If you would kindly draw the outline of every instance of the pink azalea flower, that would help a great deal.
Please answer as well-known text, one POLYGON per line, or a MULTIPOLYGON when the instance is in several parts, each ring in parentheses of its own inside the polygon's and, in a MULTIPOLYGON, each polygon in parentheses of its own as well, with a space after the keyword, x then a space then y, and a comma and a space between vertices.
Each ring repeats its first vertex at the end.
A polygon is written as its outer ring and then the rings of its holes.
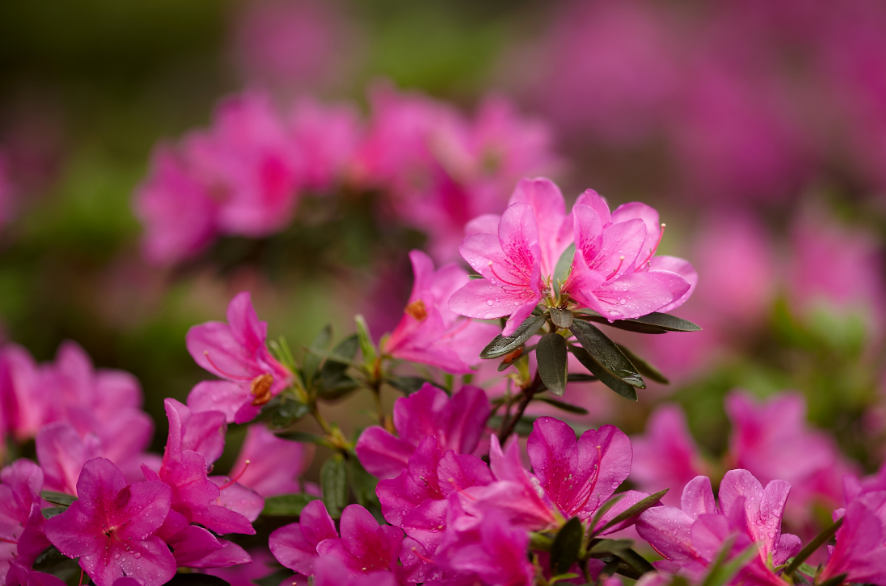
POLYGON ((258 495, 244 487, 238 487, 235 482, 207 477, 209 465, 203 453, 193 450, 213 446, 213 442, 204 440, 208 434, 213 434, 211 427, 202 425, 198 426, 199 433, 189 433, 188 421, 183 422, 189 413, 186 408, 172 399, 166 399, 165 404, 170 431, 162 463, 158 473, 145 466, 141 467, 148 480, 161 480, 172 489, 171 506, 173 511, 184 516, 189 524, 199 524, 219 534, 234 533, 255 534, 251 523, 261 510, 263 501, 258 495))
POLYGON ((841 574, 847 574, 844 582, 851 582, 881 584, 886 582, 886 548, 883 544, 886 539, 886 491, 871 491, 862 493, 852 500, 846 508, 834 512, 834 520, 843 518, 843 523, 836 535, 836 546, 828 546, 829 558, 817 580, 824 581, 841 574))
POLYGON ((112 586, 116 579, 125 576, 135 577, 145 586, 160 586, 172 578, 176 570, 176 565, 172 554, 164 542, 153 533, 161 527, 170 509, 171 489, 160 481, 146 481, 127 485, 122 473, 107 459, 95 458, 84 465, 77 487, 79 498, 65 512, 46 521, 46 537, 66 556, 79 559, 80 565, 98 586, 112 586))
POLYGON ((321 558, 316 565, 316 572, 314 576, 314 586, 339 586, 343 584, 350 586, 398 586, 398 582, 394 575, 389 572, 369 572, 356 576, 336 559, 332 558, 321 558))
POLYGON ((386 525, 380 525, 368 510, 358 505, 350 505, 344 509, 340 523, 341 537, 325 539, 318 544, 317 549, 320 558, 332 559, 341 566, 348 569, 350 574, 355 577, 376 572, 386 572, 396 576, 399 571, 398 558, 404 534, 400 529, 386 525))
POLYGON ((442 266, 435 272, 433 262, 425 253, 415 250, 409 253, 416 279, 403 317, 384 345, 384 351, 396 358, 436 366, 454 374, 469 374, 473 372, 471 366, 480 362, 479 353, 499 331, 497 327, 463 318, 449 309, 449 300, 454 292, 469 282, 467 274, 463 269, 451 263, 442 266))
POLYGON ((783 481, 772 481, 764 488, 747 470, 732 470, 725 475, 720 488, 720 510, 718 510, 708 477, 699 476, 684 487, 680 509, 668 506, 651 508, 641 514, 636 526, 639 534, 665 559, 654 564, 657 569, 671 573, 684 573, 694 580, 700 578, 717 557, 729 535, 737 535, 730 557, 742 551, 753 542, 759 552, 740 573, 738 579, 759 584, 782 584, 781 579, 771 570, 799 552, 801 544, 797 536, 781 533, 782 516, 791 485, 783 481))
POLYGON ((816 499, 823 499, 832 506, 839 502, 841 495, 840 479, 855 468, 841 456, 834 440, 822 432, 809 429, 806 423, 805 399, 797 393, 781 393, 762 403, 754 401, 747 393, 733 392, 726 397, 726 411, 734 426, 730 442, 730 455, 733 464, 748 469, 764 483, 778 478, 788 481, 795 488, 790 509, 791 515, 803 519, 808 516, 808 507, 816 499))
POLYGON ((293 379, 293 374, 272 357, 265 344, 267 336, 267 323, 259 321, 248 292, 242 292, 233 298, 228 307, 227 314, 228 323, 210 322, 190 328, 186 338, 188 350, 196 362, 207 371, 226 380, 222 381, 205 381, 194 387, 188 398, 188 406, 194 411, 220 411, 225 413, 228 422, 244 423, 255 418, 262 406, 288 386, 293 379))
POLYGON ((507 516, 493 509, 488 511, 481 517, 474 517, 459 510, 457 499, 453 498, 453 505, 445 540, 438 551, 437 558, 443 566, 458 573, 464 579, 455 583, 466 584, 479 583, 509 586, 530 586, 535 583, 535 569, 526 557, 530 537, 523 529, 511 525, 507 516))
MULTIPOLYGON (((17 561, 11 563, 5 582, 7 586, 63 586, 66 584, 61 579, 53 575, 33 570, 17 561)), ((137 582, 134 584, 123 584, 115 583, 115 586, 136 586, 137 582)))
POLYGON ((296 479, 309 467, 312 455, 312 446, 292 441, 282 439, 270 431, 263 425, 250 425, 246 437, 232 471, 239 471, 236 476, 238 484, 250 488, 263 497, 303 492, 301 483, 296 479))
POLYGON ((344 178, 358 147, 361 136, 360 124, 356 110, 349 105, 333 105, 325 106, 305 97, 296 102, 290 113, 289 131, 299 166, 299 186, 319 192, 330 189, 344 178))
MULTIPOLYGON (((529 459, 535 474, 531 474, 523 467, 517 442, 512 442, 503 453, 496 436, 491 437, 490 468, 496 481, 486 486, 470 488, 459 492, 465 511, 478 517, 483 516, 488 509, 498 510, 506 516, 513 525, 530 530, 542 530, 560 525, 574 515, 587 522, 628 476, 631 464, 631 442, 619 429, 606 425, 597 430, 588 430, 576 441, 574 430, 568 424, 550 417, 536 419, 527 444, 529 459)), ((600 526, 649 495, 635 491, 628 491, 599 519, 600 526)), ((607 534, 633 524, 633 518, 607 529, 607 534)))
POLYGON ((663 504, 678 505, 684 488, 691 480, 707 472, 708 467, 700 455, 699 450, 687 427, 685 415, 677 405, 665 405, 656 409, 647 422, 645 435, 632 438, 633 454, 633 464, 631 470, 631 478, 643 491, 656 492, 664 488, 670 489, 662 500, 663 504))
POLYGON ((56 422, 43 427, 36 439, 36 451, 38 460, 43 471, 45 489, 66 493, 76 496, 76 486, 83 466, 87 461, 102 455, 101 441, 93 434, 88 434, 83 440, 70 424, 63 422, 56 422))
POLYGON ((313 567, 318 558, 318 547, 320 543, 328 539, 335 539, 339 537, 334 523, 328 513, 324 504, 318 499, 307 504, 300 515, 300 523, 289 524, 274 531, 269 537, 269 548, 276 559, 285 567, 305 576, 313 575, 313 567))
POLYGON ((397 399, 393 411, 393 421, 398 437, 378 426, 366 428, 357 442, 355 449, 361 463, 367 471, 380 478, 393 478, 408 466, 409 459, 425 437, 433 436, 441 450, 451 450, 458 454, 468 454, 474 452, 484 431, 490 408, 485 392, 475 387, 466 386, 450 398, 445 392, 429 384, 425 384, 420 390, 408 396, 397 399))
POLYGON ((182 149, 194 175, 211 189, 213 196, 218 202, 217 225, 220 232, 257 238, 280 230, 291 222, 297 200, 298 177, 292 145, 282 118, 266 94, 254 91, 228 98, 217 107, 213 125, 209 130, 192 133, 185 138, 182 149))
POLYGON ((31 566, 37 558, 50 544, 44 533, 44 519, 41 513, 41 493, 43 482, 43 475, 37 464, 20 458, 0 471, 0 582, 11 583, 24 578, 16 573, 15 565, 22 564, 22 568, 31 566))
MULTIPOLYGON (((203 570, 204 573, 220 577, 233 586, 256 586, 257 581, 274 573, 273 566, 276 562, 266 548, 255 548, 248 551, 252 562, 224 568, 211 568, 203 570)), ((291 583, 285 586, 292 586, 291 583)))
POLYGON ((195 568, 224 568, 252 562, 250 555, 239 546, 231 542, 220 539, 205 529, 196 525, 190 524, 187 517, 171 509, 161 528, 154 533, 171 547, 177 566, 195 568))
POLYGON ((605 200, 592 190, 587 190, 576 202, 573 211, 576 251, 571 272, 562 290, 582 306, 593 309, 611 320, 636 318, 656 311, 669 312, 680 306, 689 298, 697 281, 697 273, 687 261, 674 257, 654 256, 663 234, 657 211, 641 202, 624 204, 611 213, 605 200))
POLYGON ((35 437, 43 425, 57 418, 60 406, 55 385, 49 383, 48 369, 39 367, 29 353, 22 347, 10 343, 0 351, 0 403, 4 412, 3 422, 16 441, 22 442, 35 437))
POLYGON ((194 256, 203 250, 217 234, 218 203, 212 198, 210 188, 198 178, 180 153, 172 145, 162 144, 155 148, 151 161, 149 175, 137 189, 134 198, 135 212, 145 231, 142 241, 143 254, 149 262, 159 265, 173 264, 194 256))

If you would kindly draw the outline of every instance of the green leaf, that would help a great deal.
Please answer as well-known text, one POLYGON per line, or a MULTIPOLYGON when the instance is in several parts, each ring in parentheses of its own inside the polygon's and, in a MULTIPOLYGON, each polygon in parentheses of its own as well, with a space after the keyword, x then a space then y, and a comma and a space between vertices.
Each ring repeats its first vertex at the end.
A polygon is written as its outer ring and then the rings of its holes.
POLYGON ((265 503, 261 514, 265 516, 296 516, 300 515, 304 507, 310 502, 317 499, 318 497, 306 494, 284 494, 265 498, 265 503))
POLYGON ((543 315, 539 316, 530 316, 518 327, 512 335, 505 337, 501 335, 496 336, 480 353, 480 357, 486 359, 491 359, 500 357, 508 354, 524 344, 526 341, 538 332, 547 320, 546 316, 543 315))
POLYGON ((592 529, 592 535, 598 535, 604 532, 608 529, 628 520, 638 515, 653 506, 659 503, 662 497, 667 493, 669 489, 665 489, 643 499, 616 516, 598 529, 592 529))
POLYGON ((54 546, 50 546, 38 555, 33 565, 33 569, 44 572, 50 572, 59 566, 70 562, 74 562, 74 560, 65 556, 54 546))
POLYGON ((535 397, 534 400, 543 402, 567 412, 583 415, 589 414, 587 410, 581 407, 577 406, 547 397, 535 397))
POLYGON ((77 500, 77 497, 64 493, 53 491, 45 490, 41 492, 41 497, 45 500, 53 504, 65 507, 70 506, 73 502, 77 500))
POLYGON ((366 508, 381 508, 376 494, 376 489, 379 479, 367 472, 356 457, 349 460, 350 478, 352 491, 356 498, 358 504, 366 508))
MULTIPOLYGON (((637 370, 627 357, 621 352, 616 344, 607 337, 597 328, 588 322, 576 320, 570 330, 590 356, 611 375, 637 388, 645 388, 645 384, 637 370)), ((594 374, 600 378, 595 371, 594 374)))
POLYGON ((605 514, 618 502, 624 497, 624 494, 617 494, 619 495, 614 495, 600 506, 596 512, 588 528, 596 527, 605 514))
POLYGON ((607 539, 600 539, 591 541, 591 546, 588 550, 588 554, 592 556, 597 556, 604 554, 619 555, 632 548, 633 544, 632 540, 623 539, 619 540, 607 539))
MULTIPOLYGON (((570 373, 567 378, 567 382, 594 382, 599 380, 598 378, 590 374, 578 373, 570 373)), ((583 349, 579 349, 584 353, 587 354, 583 349)))
POLYGON ((293 425, 300 419, 310 412, 310 406, 292 399, 281 404, 274 410, 269 422, 270 429, 284 429, 293 425))
POLYGON ((551 552, 550 563, 551 572, 555 575, 566 573, 577 560, 584 535, 584 528, 579 518, 574 517, 565 523, 555 537, 551 552))
POLYGON ((627 383, 611 375, 600 365, 591 356, 584 348, 570 346, 569 350, 598 380, 621 396, 633 401, 637 401, 638 397, 635 388, 627 383))
POLYGON ((53 517, 63 513, 69 509, 65 506, 57 506, 55 507, 42 508, 41 512, 45 519, 49 519, 53 517))
POLYGON ((347 470, 346 465, 343 459, 340 455, 336 456, 326 461, 321 469, 320 479, 321 481, 322 499, 331 517, 335 518, 339 518, 343 509, 348 505, 348 491, 347 470))
POLYGON ((332 329, 331 325, 326 325, 318 334, 311 343, 304 355, 301 371, 304 383, 308 388, 312 387, 314 378, 320 366, 322 360, 322 356, 328 351, 332 338, 332 329))
POLYGON ((555 266, 554 274, 552 280, 552 285, 555 296, 559 296, 562 283, 566 281, 571 270, 574 255, 576 248, 574 242, 562 253, 555 266))
MULTIPOLYGON (((519 436, 528 436, 533 430, 536 417, 532 416, 524 415, 518 421, 514 428, 514 432, 519 436)), ((499 428, 502 423, 502 417, 497 415, 489 418, 489 426, 493 428, 499 428)))
POLYGON ((433 382, 420 377, 410 376, 399 376, 386 379, 387 383, 404 393, 405 395, 409 395, 419 390, 424 384, 429 383, 434 384, 433 382))
POLYGON ((544 335, 539 342, 536 353, 539 374, 542 381, 552 393, 558 396, 562 396, 565 390, 566 381, 568 372, 568 355, 567 344, 564 338, 558 334, 553 332, 544 335))
POLYGON ((785 570, 783 575, 788 577, 792 576, 811 555, 820 547, 830 540, 836 533, 838 529, 842 526, 843 520, 842 517, 835 522, 820 533, 801 550, 793 559, 785 570))
POLYGON ((818 586, 838 586, 844 582, 849 574, 845 573, 833 577, 817 585, 818 586))
POLYGON ((656 368, 626 347, 621 345, 617 345, 622 352, 631 362, 637 369, 641 375, 661 384, 669 384, 669 380, 656 368))
POLYGON ((740 553, 734 557, 727 563, 735 542, 735 538, 733 535, 725 540, 717 557, 714 562, 709 568, 708 573, 702 583, 702 586, 723 586, 729 583, 732 579, 757 553, 757 548, 756 544, 752 543, 740 553))
POLYGON ((568 310, 556 308, 550 308, 550 314, 553 324, 559 328, 565 328, 567 329, 571 327, 573 322, 573 314, 568 310))
POLYGON ((310 443, 318 445, 327 445, 327 441, 322 437, 318 435, 300 431, 286 431, 288 432, 276 433, 275 435, 280 438, 292 441, 296 441, 304 443, 310 443))
POLYGON ((359 388, 361 383, 350 377, 342 377, 336 385, 328 387, 325 385, 317 390, 318 396, 326 401, 334 401, 343 398, 359 388))
POLYGON ((331 388, 337 386, 344 376, 349 364, 353 363, 354 359, 359 348, 359 340, 357 334, 352 334, 344 339, 335 346, 326 358, 320 371, 321 380, 324 388, 331 388))
POLYGON ((207 574, 197 573, 176 573, 170 581, 165 584, 175 586, 231 586, 228 582, 219 577, 207 574))
POLYGON ((368 326, 363 316, 358 314, 355 318, 357 326, 357 332, 360 349, 362 353, 364 363, 373 363, 377 358, 377 352, 371 337, 368 326))
POLYGON ((687 332, 702 331, 701 327, 689 321, 667 314, 655 312, 635 319, 616 320, 610 323, 606 317, 594 311, 586 309, 574 311, 586 316, 589 320, 615 328, 645 334, 663 334, 669 332, 687 332))

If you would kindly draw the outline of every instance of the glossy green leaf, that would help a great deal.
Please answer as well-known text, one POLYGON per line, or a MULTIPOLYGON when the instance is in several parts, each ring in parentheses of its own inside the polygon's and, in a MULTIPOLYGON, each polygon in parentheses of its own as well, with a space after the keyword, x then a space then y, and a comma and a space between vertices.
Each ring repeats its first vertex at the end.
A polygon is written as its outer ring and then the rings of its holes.
POLYGON ((616 320, 611 322, 604 316, 592 310, 582 309, 575 312, 585 315, 588 320, 615 328, 645 334, 663 334, 669 332, 687 332, 702 331, 701 327, 687 320, 667 314, 655 312, 635 319, 616 320))
POLYGON ((45 490, 41 492, 41 497, 45 500, 53 504, 65 507, 70 506, 73 502, 77 500, 77 497, 64 493, 53 491, 45 490))
POLYGON ((637 369, 639 373, 643 376, 661 384, 669 384, 669 380, 656 368, 645 360, 641 358, 628 348, 622 345, 618 345, 619 348, 637 369))
POLYGON ((304 507, 318 497, 306 494, 284 494, 265 498, 265 503, 261 514, 265 516, 296 516, 300 515, 304 507))
POLYGON ((349 467, 351 486, 352 491, 356 499, 358 504, 366 508, 380 508, 379 502, 376 493, 376 487, 379 480, 364 469, 357 458, 351 458, 349 461, 349 467))
POLYGON ((598 380, 621 396, 633 401, 637 401, 638 397, 635 388, 627 383, 611 375, 591 357, 589 353, 583 348, 570 346, 569 350, 598 380))
POLYGON ((568 368, 568 355, 567 344, 564 338, 556 333, 548 333, 543 336, 539 342, 536 352, 538 371, 542 381, 551 392, 558 396, 562 396, 565 390, 568 368))
POLYGON ((419 390, 423 385, 431 382, 424 378, 412 376, 399 376, 386 379, 386 382, 406 395, 409 395, 419 390))
POLYGON ((573 314, 568 310, 556 308, 550 308, 550 314, 553 324, 559 328, 567 329, 571 327, 573 322, 573 314))
POLYGON ((322 357, 329 349, 332 338, 332 329, 331 325, 327 325, 317 335, 306 350, 303 359, 301 371, 304 383, 308 388, 312 387, 314 378, 319 368, 322 361, 322 357))
POLYGON ((584 527, 578 517, 574 517, 565 523, 555 537, 550 556, 550 564, 551 572, 556 575, 566 573, 577 560, 584 535, 584 527))
POLYGON ((321 481, 322 499, 331 517, 335 518, 339 518, 343 509, 348 505, 348 489, 347 468, 342 456, 338 455, 326 461, 321 469, 320 479, 321 481))
POLYGON ((41 509, 41 512, 45 519, 49 519, 53 517, 63 513, 69 509, 65 506, 57 506, 55 507, 50 507, 41 509))
POLYGON ((613 527, 630 519, 642 513, 642 512, 659 503, 662 497, 667 493, 669 489, 665 489, 645 498, 633 505, 610 520, 604 525, 597 529, 593 529, 592 535, 598 535, 613 527))
POLYGON ((566 281, 571 270, 574 255, 576 248, 574 242, 562 253, 555 266, 554 274, 552 280, 552 285, 555 296, 559 296, 562 284, 566 281))
POLYGON ((310 412, 309 406, 298 401, 289 400, 282 403, 274 410, 269 422, 270 429, 284 429, 293 425, 300 419, 310 412))
MULTIPOLYGON (((582 346, 591 356, 602 367, 611 375, 637 388, 645 388, 645 384, 637 370, 627 357, 619 350, 618 346, 597 328, 588 322, 576 320, 570 330, 582 346)), ((594 375, 600 377, 595 371, 594 375)))
POLYGON ((566 412, 584 415, 588 414, 587 410, 581 407, 563 402, 552 398, 544 397, 535 397, 534 400, 546 403, 559 409, 566 412))
POLYGON ((541 329, 547 319, 545 315, 537 316, 534 315, 527 318, 516 330, 512 335, 506 337, 499 335, 490 342, 481 352, 480 357, 486 359, 491 359, 503 356, 515 350, 521 346, 541 329))
MULTIPOLYGON (((594 382, 599 380, 598 378, 590 374, 578 373, 570 373, 567 378, 567 382, 594 382)), ((581 350, 586 354, 586 350, 585 352, 582 348, 581 350)))

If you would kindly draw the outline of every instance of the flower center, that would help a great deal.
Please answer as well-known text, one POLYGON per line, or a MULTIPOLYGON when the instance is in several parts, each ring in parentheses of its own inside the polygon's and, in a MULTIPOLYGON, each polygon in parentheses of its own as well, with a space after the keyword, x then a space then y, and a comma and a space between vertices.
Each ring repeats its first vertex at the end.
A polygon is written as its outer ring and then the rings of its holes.
POLYGON ((253 397, 252 406, 260 406, 264 405, 272 399, 271 388, 274 380, 273 375, 269 373, 265 373, 254 378, 250 385, 250 390, 253 397))
POLYGON ((407 305, 405 309, 406 313, 418 321, 424 321, 428 315, 426 307, 423 300, 419 299, 407 305))

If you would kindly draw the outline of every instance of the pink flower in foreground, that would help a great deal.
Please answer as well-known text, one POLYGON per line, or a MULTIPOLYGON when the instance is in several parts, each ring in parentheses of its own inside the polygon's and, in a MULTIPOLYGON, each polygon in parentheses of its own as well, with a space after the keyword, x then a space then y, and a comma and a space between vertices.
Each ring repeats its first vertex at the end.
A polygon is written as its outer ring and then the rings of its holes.
POLYGON ((195 386, 188 398, 188 406, 195 411, 220 411, 225 413, 228 422, 243 423, 254 419, 264 405, 291 383, 293 374, 272 357, 265 344, 267 333, 267 323, 259 321, 248 292, 242 292, 233 298, 228 307, 227 314, 228 323, 210 322, 190 328, 186 338, 188 350, 196 362, 206 370, 226 380, 202 382, 195 386))
POLYGON ((828 546, 829 558, 817 580, 823 582, 841 574, 848 574, 843 582, 882 584, 886 583, 886 517, 886 491, 872 491, 863 493, 854 498, 845 509, 836 510, 833 516, 835 521, 843 517, 843 523, 836 535, 836 546, 828 546))
POLYGON ((0 531, 0 582, 11 583, 20 578, 8 577, 9 572, 15 572, 15 566, 30 567, 41 553, 50 545, 44 533, 44 520, 41 510, 41 493, 43 482, 43 475, 39 467, 29 460, 19 459, 0 471, 0 531))
POLYGON ((80 559, 80 565, 98 586, 112 586, 117 578, 131 576, 137 579, 145 586, 160 586, 172 578, 176 570, 176 563, 166 544, 153 534, 162 525, 170 509, 171 489, 162 482, 148 481, 127 485, 122 473, 107 459, 96 458, 86 463, 77 484, 78 499, 65 512, 46 521, 46 536, 66 556, 80 559))
POLYGON ((782 481, 772 481, 765 488, 746 470, 732 470, 725 475, 720 488, 720 509, 718 510, 708 477, 699 476, 685 486, 681 502, 682 510, 672 507, 654 507, 642 513, 636 526, 639 534, 665 559, 654 564, 659 570, 671 573, 683 573, 694 579, 700 578, 717 557, 730 534, 738 536, 728 557, 736 555, 752 543, 756 544, 758 554, 739 572, 739 580, 749 583, 778 585, 783 581, 771 570, 799 552, 801 544, 797 536, 781 533, 782 515, 791 485, 782 481))
POLYGON ((684 488, 691 480, 707 472, 708 467, 702 459, 697 446, 688 429, 685 416, 677 405, 665 405, 656 409, 647 422, 645 435, 632 438, 633 452, 633 464, 631 470, 631 478, 643 491, 656 492, 665 488, 671 489, 661 501, 666 504, 677 505, 684 488))
POLYGON ((477 387, 466 386, 450 398, 444 391, 426 383, 420 390, 408 396, 397 399, 393 409, 393 421, 398 437, 378 426, 366 428, 357 442, 355 449, 361 463, 367 471, 380 478, 394 478, 408 465, 409 459, 425 437, 433 436, 441 450, 451 450, 458 454, 471 454, 476 449, 483 433, 490 410, 488 399, 483 391, 477 387))
POLYGON ((263 497, 303 492, 302 485, 296 478, 310 465, 313 446, 282 439, 267 429, 265 425, 258 424, 249 426, 246 437, 232 471, 236 471, 237 483, 253 490, 263 497))
POLYGON ((396 358, 436 366, 455 374, 470 374, 472 365, 480 362, 479 353, 499 331, 497 327, 463 318, 449 309, 448 301, 454 292, 469 282, 468 274, 455 264, 449 263, 435 271, 433 261, 424 253, 414 250, 410 254, 415 280, 403 317, 384 345, 384 351, 396 358))
POLYGON ((269 542, 270 549, 275 558, 285 567, 305 576, 313 575, 313 566, 318 557, 317 547, 323 540, 338 538, 338 532, 322 501, 316 500, 307 504, 302 511, 299 523, 293 523, 277 529, 270 535, 269 542))

